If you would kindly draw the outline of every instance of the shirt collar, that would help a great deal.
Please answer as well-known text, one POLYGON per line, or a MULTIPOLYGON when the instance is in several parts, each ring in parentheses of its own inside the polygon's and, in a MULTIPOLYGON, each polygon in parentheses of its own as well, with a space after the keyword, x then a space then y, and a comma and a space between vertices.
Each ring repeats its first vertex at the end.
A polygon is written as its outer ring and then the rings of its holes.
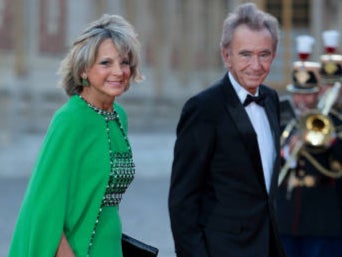
MULTIPOLYGON (((238 83, 230 72, 228 72, 228 76, 233 87, 236 92, 237 95, 240 100, 240 101, 242 104, 245 100, 247 96, 247 94, 251 94, 249 92, 238 83)), ((256 94, 253 96, 258 96, 259 94, 259 88, 257 88, 256 94)))

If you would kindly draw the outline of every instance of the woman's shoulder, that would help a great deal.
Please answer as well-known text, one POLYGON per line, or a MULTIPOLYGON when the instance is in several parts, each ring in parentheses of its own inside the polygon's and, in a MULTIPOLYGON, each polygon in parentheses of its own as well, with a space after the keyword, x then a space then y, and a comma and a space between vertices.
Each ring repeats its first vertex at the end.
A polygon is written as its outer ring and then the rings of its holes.
POLYGON ((82 124, 83 122, 89 120, 85 118, 86 114, 87 107, 82 105, 81 99, 76 96, 73 96, 69 98, 67 102, 58 109, 57 109, 52 118, 51 123, 60 127, 67 127, 74 126, 78 124, 82 124))

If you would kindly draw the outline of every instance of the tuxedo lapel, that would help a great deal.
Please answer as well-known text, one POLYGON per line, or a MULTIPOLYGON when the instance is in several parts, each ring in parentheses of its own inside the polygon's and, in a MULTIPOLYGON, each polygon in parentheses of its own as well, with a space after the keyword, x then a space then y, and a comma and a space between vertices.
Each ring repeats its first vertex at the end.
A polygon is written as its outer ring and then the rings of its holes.
POLYGON ((260 93, 265 95, 265 109, 266 113, 269 123, 272 133, 273 138, 275 145, 275 149, 277 149, 277 147, 276 143, 278 140, 278 134, 276 129, 278 126, 277 116, 275 107, 270 98, 272 97, 268 95, 267 95, 265 91, 260 88, 260 93))
POLYGON ((234 122, 248 151, 249 155, 256 170, 257 170, 258 178, 261 184, 265 185, 264 181, 262 164, 257 140, 257 136, 249 119, 248 115, 240 101, 227 76, 224 77, 227 77, 223 80, 223 84, 221 86, 223 91, 226 109, 228 113, 234 122))
MULTIPOLYGON (((265 109, 267 117, 269 121, 270 126, 272 133, 275 151, 280 151, 280 138, 279 125, 276 111, 277 109, 274 103, 272 103, 272 96, 267 94, 266 90, 263 89, 265 88, 260 87, 260 93, 265 95, 265 109)), ((278 170, 278 165, 279 167, 280 159, 277 157, 279 156, 277 153, 274 163, 271 182, 270 193, 272 195, 274 190, 277 186, 278 170)))

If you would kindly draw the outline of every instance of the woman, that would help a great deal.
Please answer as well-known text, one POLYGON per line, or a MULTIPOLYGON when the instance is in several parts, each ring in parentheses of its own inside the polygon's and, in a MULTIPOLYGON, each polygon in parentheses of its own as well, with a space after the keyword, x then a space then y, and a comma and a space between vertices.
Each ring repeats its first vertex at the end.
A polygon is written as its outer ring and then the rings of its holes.
POLYGON ((121 243, 121 226, 118 208, 122 195, 134 177, 134 166, 131 149, 126 133, 127 129, 126 115, 122 107, 115 102, 115 98, 127 90, 132 79, 138 82, 143 78, 139 70, 140 61, 139 57, 140 45, 133 27, 120 16, 106 15, 89 25, 76 40, 60 67, 61 81, 60 83, 70 97, 67 103, 55 113, 46 135, 24 198, 12 240, 9 256, 30 256, 34 257, 63 256, 122 256, 121 243))

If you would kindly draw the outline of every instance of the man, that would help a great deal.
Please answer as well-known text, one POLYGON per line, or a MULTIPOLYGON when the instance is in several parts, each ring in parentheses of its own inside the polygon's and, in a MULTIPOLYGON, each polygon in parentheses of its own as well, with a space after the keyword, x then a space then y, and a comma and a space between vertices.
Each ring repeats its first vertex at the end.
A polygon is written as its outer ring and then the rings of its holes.
MULTIPOLYGON (((326 85, 321 86, 317 67, 316 72, 310 74, 317 74, 317 79, 313 80, 304 87, 295 82, 287 87, 292 97, 300 125, 297 131, 293 132, 287 143, 283 146, 285 162, 290 162, 288 157, 292 152, 293 146, 301 139, 303 146, 290 163, 287 174, 281 184, 277 200, 279 223, 279 228, 286 253, 288 257, 342 257, 342 165, 341 116, 337 111, 330 109, 329 114, 321 117, 314 115, 319 112, 315 108, 324 109, 324 105, 332 105, 326 100, 330 98, 320 94, 322 90, 327 94, 326 85), (324 99, 320 107, 318 103, 320 95, 324 99), (329 121, 325 125, 318 120, 325 121, 329 121), (324 137, 319 137, 329 131, 324 137), (309 135, 305 139, 303 135, 309 135), (312 129, 310 125, 315 125, 312 129), (317 139, 322 139, 322 143, 317 139)), ((304 69, 309 74, 314 66, 306 61, 304 69)))
POLYGON ((276 53, 278 38, 278 23, 275 18, 257 9, 254 4, 245 4, 238 7, 224 22, 221 44, 222 56, 228 71, 222 79, 206 90, 188 100, 183 109, 177 129, 177 139, 175 144, 169 198, 169 210, 177 257, 252 257, 279 257, 284 256, 276 228, 274 204, 278 172, 280 164, 279 152, 279 102, 276 92, 262 84, 269 73, 271 65, 276 53), (257 97, 256 102, 244 103, 247 95, 257 97))

